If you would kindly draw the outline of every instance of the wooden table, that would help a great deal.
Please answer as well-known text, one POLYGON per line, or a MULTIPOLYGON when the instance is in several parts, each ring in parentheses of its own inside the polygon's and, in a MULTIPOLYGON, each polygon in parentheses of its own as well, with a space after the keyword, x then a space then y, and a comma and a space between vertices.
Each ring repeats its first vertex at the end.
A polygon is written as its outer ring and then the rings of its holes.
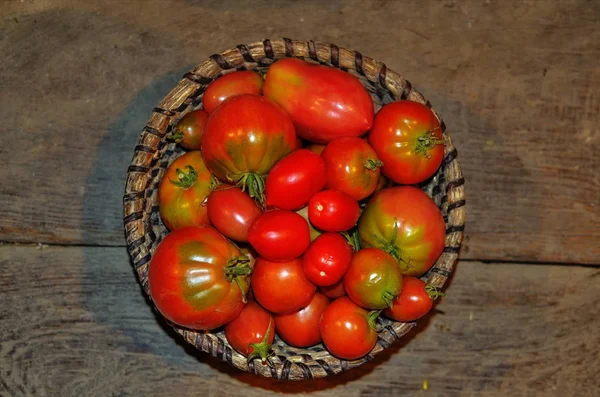
POLYGON ((329 1, 137 1, 4 1, 0 8, 0 204, 0 396, 269 396, 279 393, 322 396, 598 396, 600 386, 600 256, 600 67, 600 1, 329 1), (358 50, 406 76, 434 105, 444 117, 457 147, 467 183, 467 231, 460 262, 438 311, 392 349, 365 366, 341 375, 308 383, 275 382, 241 373, 187 347, 155 316, 136 281, 124 244, 121 200, 127 168, 141 129, 154 107, 185 72, 211 55, 237 44, 281 36, 301 39, 311 38, 358 50))

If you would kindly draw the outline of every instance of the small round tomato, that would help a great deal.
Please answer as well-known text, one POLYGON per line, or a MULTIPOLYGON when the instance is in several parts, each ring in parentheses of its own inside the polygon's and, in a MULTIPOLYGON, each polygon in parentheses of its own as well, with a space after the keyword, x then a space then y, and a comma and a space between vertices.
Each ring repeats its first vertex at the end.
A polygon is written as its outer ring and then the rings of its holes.
POLYGON ((349 297, 341 297, 331 303, 325 310, 321 318, 320 326, 320 330, 323 342, 328 350, 334 355, 340 358, 348 360, 354 360, 362 357, 369 353, 375 346, 377 341, 377 334, 375 322, 377 312, 369 312, 355 304, 349 297))
POLYGON ((428 271, 443 251, 445 240, 445 222, 438 208, 432 199, 419 189, 411 186, 399 186, 380 190, 369 202, 365 208, 360 219, 358 229, 362 247, 374 247, 379 248, 391 254, 400 264, 403 274, 415 276, 419 276, 428 271))
POLYGON ((308 212, 309 219, 312 224, 319 229, 331 232, 338 232, 345 231, 353 227, 360 217, 360 208, 356 200, 345 193, 335 190, 325 190, 314 195, 309 201, 308 212))
POLYGON ((321 342, 321 337, 319 325, 322 314, 331 301, 323 294, 316 292, 310 303, 305 307, 297 311, 289 313, 275 315, 275 319, 276 329, 279 336, 290 345, 301 348, 315 345, 321 342))
POLYGON ((148 273, 148 279, 150 295, 156 306, 163 316, 174 323, 184 327, 200 330, 210 330, 221 326, 233 320, 240 312, 244 306, 249 284, 248 275, 251 271, 248 258, 241 254, 237 247, 224 237, 215 229, 209 226, 180 228, 168 234, 159 244, 150 262, 148 273))
POLYGON ((206 122, 208 118, 208 113, 201 109, 197 109, 188 113, 181 118, 171 135, 172 139, 183 147, 189 150, 201 150, 201 137, 203 133, 206 122))
POLYGON ((349 297, 357 304, 362 307, 369 309, 384 309, 387 307, 392 307, 394 299, 396 299, 400 293, 402 288, 402 274, 399 265, 391 255, 381 250, 373 248, 365 248, 357 252, 353 255, 351 263, 344 277, 344 284, 345 290, 349 297))
POLYGON ((266 203, 267 206, 287 210, 297 210, 307 204, 312 196, 323 189, 325 185, 325 164, 322 157, 306 149, 301 149, 293 152, 276 163, 268 174, 265 187, 266 203))
POLYGON ((252 222, 262 214, 262 210, 256 205, 255 201, 240 189, 236 187, 227 185, 221 185, 209 194, 206 205, 209 220, 219 231, 227 237, 235 241, 248 242, 248 231, 252 222))
POLYGON ((260 357, 264 363, 269 360, 270 351, 275 335, 273 316, 254 301, 248 301, 247 305, 245 306, 237 317, 225 326, 225 335, 230 345, 237 351, 245 356, 250 360, 256 357, 260 357))
POLYGON ((304 271, 309 281, 318 286, 326 286, 335 284, 341 279, 348 268, 352 259, 353 249, 347 242, 345 238, 338 233, 324 233, 313 241, 303 256, 303 265, 304 271))
POLYGON ((426 106, 417 102, 402 100, 385 105, 376 115, 373 126, 369 134, 369 142, 383 163, 382 173, 398 184, 415 184, 425 180, 434 175, 441 163, 444 155, 444 147, 440 122, 432 111, 426 106))
POLYGON ((323 286, 319 288, 322 293, 328 297, 334 299, 344 296, 346 293, 344 287, 343 278, 335 284, 328 286, 323 286))
POLYGON ((408 276, 403 278, 403 285, 401 293, 393 302, 393 307, 385 310, 384 315, 397 321, 406 322, 414 321, 426 315, 432 309, 434 300, 443 295, 443 293, 419 279, 411 276, 408 276))
POLYGON ((210 192, 211 176, 203 161, 200 151, 191 151, 177 158, 167 169, 159 185, 158 194, 159 212, 166 227, 171 231, 182 227, 200 225, 208 225, 209 221, 206 207, 203 203, 210 192))
POLYGON ((327 170, 327 180, 326 184, 327 188, 341 191, 348 194, 356 200, 361 200, 370 195, 375 191, 380 177, 380 168, 383 164, 379 159, 373 148, 363 139, 352 137, 344 137, 331 141, 326 147, 321 154, 325 162, 327 170))
POLYGON ((210 84, 206 90, 203 97, 203 106, 207 113, 212 113, 216 107, 229 98, 241 94, 254 94, 261 95, 264 81, 261 75, 253 71, 236 71, 220 77, 210 84))
POLYGON ((280 210, 275 210, 266 212, 257 218, 251 225, 248 234, 248 241, 256 250, 260 256, 273 261, 288 261, 298 257, 304 253, 310 244, 310 234, 307 221, 295 212, 280 210))
POLYGON ((312 144, 308 146, 307 145, 306 149, 311 151, 317 154, 321 155, 326 146, 327 145, 319 144, 312 144))
POLYGON ((257 301, 265 308, 274 313, 287 313, 295 311, 307 306, 311 300, 316 291, 316 286, 311 283, 306 277, 302 268, 302 262, 299 258, 285 262, 273 262, 260 257, 256 262, 253 271, 251 283, 254 295, 257 301))

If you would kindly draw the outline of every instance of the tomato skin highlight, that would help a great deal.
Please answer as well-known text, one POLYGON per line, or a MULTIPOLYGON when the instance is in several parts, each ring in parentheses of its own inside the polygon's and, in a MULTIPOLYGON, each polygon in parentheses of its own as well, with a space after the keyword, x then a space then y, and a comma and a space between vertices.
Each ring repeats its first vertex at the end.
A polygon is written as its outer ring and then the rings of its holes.
POLYGON ((353 250, 344 237, 337 233, 324 233, 318 237, 308 248, 303 257, 303 265, 304 271, 309 281, 318 286, 328 286, 339 282, 350 265, 352 258, 353 250))
POLYGON ((384 315, 397 321, 406 322, 411 322, 423 317, 432 309, 434 301, 427 292, 427 284, 423 281, 417 278, 410 276, 404 277, 402 290, 399 296, 394 300, 392 309, 388 308, 384 311, 384 315))
POLYGON ((322 157, 306 149, 301 149, 293 152, 276 163, 267 176, 265 190, 267 206, 287 210, 297 210, 307 205, 312 196, 323 189, 325 185, 325 163, 322 157))
POLYGON ((215 108, 227 99, 234 96, 244 94, 250 94, 261 95, 264 81, 261 75, 254 71, 237 71, 222 76, 218 78, 207 87, 203 97, 203 106, 205 111, 209 114, 213 112, 215 108))
POLYGON ((345 231, 353 227, 360 217, 360 208, 357 201, 345 193, 335 190, 324 190, 314 195, 309 201, 308 212, 309 221, 317 228, 324 231, 333 232, 340 232, 345 231))
POLYGON ((208 217, 212 225, 216 227, 222 234, 231 239, 240 242, 248 242, 248 231, 253 221, 260 216, 263 212, 256 204, 256 202, 240 189, 236 187, 228 185, 221 185, 209 194, 206 204, 208 217))
POLYGON ((310 233, 307 221, 298 214, 294 212, 281 210, 273 210, 266 212, 257 218, 251 225, 248 234, 248 240, 259 255, 269 260, 276 261, 288 261, 298 257, 304 253, 310 244, 310 233))
POLYGON ((268 346, 264 347, 267 352, 274 339, 275 333, 273 316, 254 301, 248 301, 247 305, 243 308, 239 315, 225 326, 225 335, 228 341, 233 348, 240 353, 246 356, 250 356, 255 350, 252 344, 260 344, 264 340, 268 346))
POLYGON ((297 134, 303 138, 316 143, 325 143, 337 138, 345 136, 360 136, 367 132, 372 126, 374 111, 373 102, 368 92, 357 78, 346 72, 330 67, 312 64, 296 58, 287 58, 276 61, 269 67, 263 88, 263 94, 274 101, 290 114, 296 128, 297 134))
POLYGON ((159 244, 151 259, 148 272, 148 279, 150 295, 156 306, 163 316, 174 323, 184 327, 200 330, 210 330, 221 326, 233 320, 243 308, 250 278, 246 275, 235 277, 228 278, 231 271, 241 269, 241 264, 249 262, 236 247, 211 226, 180 228, 169 233, 159 244))
POLYGON ((287 313, 299 310, 307 306, 310 302, 316 292, 316 288, 306 277, 302 268, 302 261, 299 259, 295 259, 285 262, 276 262, 270 261, 264 258, 259 258, 256 262, 254 268, 251 281, 254 295, 256 299, 264 308, 273 313, 287 313))
POLYGON ((331 301, 324 294, 317 292, 314 295, 310 303, 305 307, 297 311, 289 313, 275 315, 276 330, 279 336, 290 345, 301 348, 315 345, 321 342, 321 337, 319 325, 322 314, 331 301))
POLYGON ((191 226, 208 225, 209 221, 206 207, 202 204, 210 193, 211 175, 204 163, 200 151, 190 151, 176 159, 167 169, 159 184, 158 195, 159 211, 164 224, 170 230, 191 226))
POLYGON ((430 269, 442 252, 445 244, 445 222, 435 202, 425 193, 419 189, 411 186, 398 186, 381 190, 369 201, 360 218, 358 228, 361 243, 361 247, 373 247, 382 249, 390 253, 399 262, 403 275, 420 276, 430 269))
POLYGON ((377 341, 377 332, 369 323, 368 316, 369 312, 355 304, 350 298, 344 296, 333 301, 325 310, 321 318, 320 329, 323 343, 332 354, 340 358, 348 360, 354 360, 362 357, 369 353, 375 346, 377 341))
POLYGON ((433 176, 440 166, 444 155, 443 135, 439 121, 433 112, 426 106, 417 102, 402 100, 385 105, 377 114, 374 121, 373 127, 369 133, 369 142, 383 163, 382 171, 384 175, 399 184, 416 184, 433 176))
POLYGON ((190 150, 201 150, 201 139, 208 117, 208 113, 201 109, 197 109, 186 114, 180 119, 171 137, 184 148, 190 150))

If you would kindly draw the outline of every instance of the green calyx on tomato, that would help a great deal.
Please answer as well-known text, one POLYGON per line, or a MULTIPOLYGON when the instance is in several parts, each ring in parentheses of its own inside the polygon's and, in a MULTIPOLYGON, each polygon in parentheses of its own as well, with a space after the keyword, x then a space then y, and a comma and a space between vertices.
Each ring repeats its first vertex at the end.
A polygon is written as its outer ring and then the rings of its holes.
POLYGON ((350 230, 345 232, 341 233, 348 243, 353 249, 354 252, 358 252, 361 248, 360 241, 360 237, 358 232, 358 228, 355 227, 350 230))
POLYGON ((188 171, 187 172, 177 168, 176 172, 178 179, 177 181, 173 180, 170 180, 173 184, 184 189, 187 189, 193 186, 199 176, 193 167, 194 166, 188 165, 185 167, 188 171))
POLYGON ((377 324, 377 319, 380 315, 382 311, 380 310, 370 310, 367 316, 367 320, 369 327, 377 332, 380 330, 377 324))
POLYGON ((365 168, 371 171, 375 171, 378 168, 383 166, 384 165, 382 161, 375 159, 367 159, 367 160, 364 165, 365 168))
POLYGON ((424 155, 427 159, 431 158, 430 150, 437 145, 443 145, 443 139, 438 139, 434 132, 434 131, 442 129, 439 127, 434 128, 428 131, 423 135, 417 138, 417 142, 415 152, 424 155))
POLYGON ((249 196, 255 199, 260 206, 264 208, 265 204, 265 181, 266 175, 261 175, 254 173, 243 173, 235 185, 239 187, 245 192, 247 187, 249 196))
POLYGON ((179 129, 178 129, 174 131, 167 137, 169 138, 173 140, 173 141, 177 143, 181 143, 183 141, 184 137, 184 132, 179 129))
POLYGON ((441 297, 445 297, 446 295, 445 293, 441 291, 436 287, 430 284, 428 284, 425 288, 425 290, 428 296, 434 301, 438 298, 441 297))
POLYGON ((260 357, 263 364, 267 364, 273 368, 274 364, 271 359, 272 354, 273 354, 271 350, 272 344, 269 343, 269 339, 273 330, 273 325, 274 321, 271 319, 268 326, 267 330, 261 342, 257 343, 253 343, 248 346, 254 350, 250 353, 247 358, 247 362, 249 362, 256 358, 260 357))

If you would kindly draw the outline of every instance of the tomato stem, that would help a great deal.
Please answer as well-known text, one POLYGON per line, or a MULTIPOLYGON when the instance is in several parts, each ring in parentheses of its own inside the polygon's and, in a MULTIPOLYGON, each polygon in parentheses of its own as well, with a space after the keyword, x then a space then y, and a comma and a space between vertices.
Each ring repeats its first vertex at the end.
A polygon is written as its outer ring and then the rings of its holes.
POLYGON ((270 356, 272 355, 271 349, 272 345, 268 341, 272 332, 272 327, 273 319, 271 318, 266 332, 263 338, 260 343, 253 343, 248 345, 254 350, 248 355, 247 360, 249 362, 255 358, 260 357, 263 363, 263 364, 267 363, 270 367, 274 367, 274 363, 272 361, 270 356))
POLYGON ((177 143, 181 143, 183 141, 184 137, 184 132, 179 129, 178 129, 174 131, 167 137, 177 143))
POLYGON ((360 241, 360 237, 358 231, 359 230, 355 227, 349 231, 341 232, 342 236, 346 239, 347 243, 352 247, 354 252, 358 252, 361 248, 360 241))
POLYGON ((242 293, 242 299, 245 304, 247 302, 246 298, 246 294, 248 290, 248 276, 252 273, 251 260, 246 256, 239 256, 230 259, 227 264, 224 270, 226 278, 230 283, 235 282, 240 289, 242 293))
POLYGON ((257 203, 264 209, 265 203, 265 180, 266 176, 254 173, 243 173, 236 184, 244 191, 248 188, 248 193, 250 197, 254 198, 257 203))
POLYGON ((211 173, 211 179, 209 187, 211 191, 212 191, 218 188, 221 184, 221 183, 216 176, 211 173))
POLYGON ((376 321, 380 314, 381 314, 381 310, 373 310, 368 313, 367 318, 368 323, 370 327, 371 328, 376 331, 379 332, 379 328, 377 325, 376 321))
POLYGON ((394 226, 391 237, 389 241, 384 240, 381 236, 375 234, 375 237, 378 241, 380 245, 378 248, 386 252, 392 256, 400 265, 403 273, 412 267, 412 259, 410 258, 407 260, 402 257, 402 253, 400 249, 396 244, 396 241, 398 233, 398 222, 397 218, 394 218, 394 226))
POLYGON ((438 288, 430 284, 426 285, 425 290, 429 297, 430 297, 434 302, 437 298, 446 296, 446 294, 438 289, 438 288))
POLYGON ((383 162, 377 159, 367 159, 364 165, 364 167, 371 171, 375 171, 378 167, 382 167, 384 165, 383 162))
POLYGON ((187 189, 193 186, 197 179, 198 175, 194 168, 190 165, 186 165, 187 172, 182 170, 177 167, 176 172, 178 179, 179 180, 175 181, 170 179, 171 183, 175 184, 175 185, 184 189, 187 189))
POLYGON ((443 145, 443 140, 438 138, 434 132, 441 129, 439 126, 428 131, 423 135, 417 138, 417 142, 415 150, 416 154, 417 153, 423 154, 426 158, 430 159, 431 155, 428 151, 436 145, 443 145))
POLYGON ((385 290, 382 295, 382 299, 389 308, 392 309, 393 307, 394 302, 398 295, 398 294, 393 292, 389 290, 385 290))

